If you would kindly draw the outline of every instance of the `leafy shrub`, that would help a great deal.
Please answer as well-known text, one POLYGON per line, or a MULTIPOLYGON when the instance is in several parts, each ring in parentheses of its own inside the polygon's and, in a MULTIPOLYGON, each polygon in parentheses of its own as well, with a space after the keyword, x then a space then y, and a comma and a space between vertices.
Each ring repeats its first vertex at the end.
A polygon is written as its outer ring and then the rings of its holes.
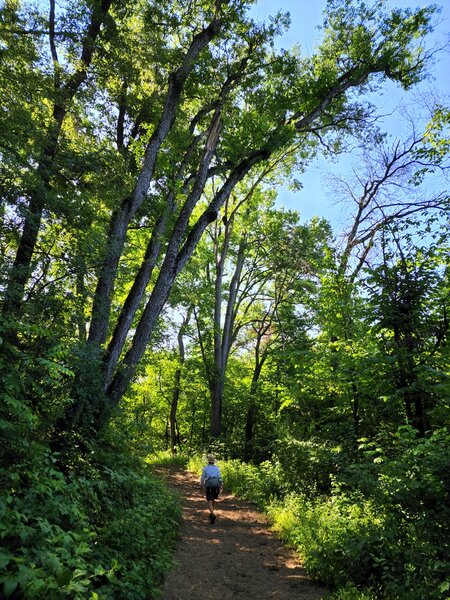
POLYGON ((106 524, 98 531, 98 548, 96 555, 101 558, 102 564, 117 565, 113 575, 104 587, 111 597, 142 598, 148 599, 163 580, 163 574, 171 564, 171 555, 179 528, 179 512, 163 483, 149 478, 147 474, 141 472, 122 469, 115 469, 103 474, 103 479, 107 485, 107 496, 103 495, 102 509, 106 516, 106 524), (110 495, 115 498, 114 503, 110 503, 110 495))
POLYGON ((349 580, 357 584, 365 584, 372 575, 376 575, 372 557, 378 553, 379 546, 387 542, 384 529, 384 517, 372 503, 341 495, 321 501, 310 502, 303 496, 290 496, 281 503, 273 504, 268 511, 280 536, 294 546, 304 559, 308 572, 328 584, 335 586, 343 585, 349 580))
POLYGON ((370 591, 363 591, 353 584, 349 583, 335 592, 328 596, 327 595, 328 600, 378 600, 377 596, 370 591))
POLYGON ((281 493, 282 481, 282 476, 278 465, 267 461, 258 466, 244 463, 238 460, 231 460, 221 464, 221 469, 224 479, 225 486, 230 489, 242 498, 255 502, 262 507, 269 503, 272 498, 279 497, 281 493))
POLYGON ((153 598, 165 572, 170 563, 170 553, 178 530, 179 508, 162 483, 153 479, 137 462, 114 453, 115 465, 110 465, 104 455, 94 464, 79 460, 77 472, 63 474, 57 467, 56 458, 42 448, 41 454, 5 472, 2 477, 0 497, 0 535, 3 548, 0 553, 0 596, 8 598, 58 599, 64 595, 76 598, 153 598))
POLYGON ((287 438, 277 441, 276 457, 285 474, 285 482, 291 491, 313 495, 327 493, 331 491, 332 475, 337 471, 341 458, 339 448, 333 448, 321 441, 310 440, 306 441, 287 438))
POLYGON ((401 427, 387 449, 375 444, 364 444, 365 459, 361 463, 352 465, 334 482, 331 497, 313 499, 304 495, 291 495, 269 506, 268 511, 281 536, 301 554, 310 573, 325 582, 338 587, 359 589, 366 586, 371 587, 377 598, 420 600, 445 598, 450 586, 444 575, 449 572, 448 551, 449 527, 449 437, 447 431, 441 430, 426 438, 418 438, 411 428, 401 427))
POLYGON ((206 463, 206 457, 202 457, 202 455, 200 454, 192 454, 194 455, 190 456, 187 464, 187 468, 194 473, 200 475, 201 471, 203 467, 206 463))
POLYGON ((20 348, 8 342, 8 330, 18 324, 6 323, 0 316, 0 434, 2 442, 0 446, 0 466, 8 469, 10 465, 19 463, 40 450, 38 446, 55 417, 57 400, 61 402, 61 388, 65 387, 62 381, 70 379, 72 372, 63 365, 68 350, 61 344, 53 343, 49 331, 36 325, 24 324, 19 326, 19 336, 23 337, 20 348), (39 346, 39 356, 33 354, 32 348, 34 344, 39 346))
POLYGON ((146 462, 149 464, 153 464, 163 466, 172 466, 176 467, 187 468, 188 463, 190 459, 186 454, 181 453, 174 455, 169 451, 160 451, 151 454, 146 457, 146 462))

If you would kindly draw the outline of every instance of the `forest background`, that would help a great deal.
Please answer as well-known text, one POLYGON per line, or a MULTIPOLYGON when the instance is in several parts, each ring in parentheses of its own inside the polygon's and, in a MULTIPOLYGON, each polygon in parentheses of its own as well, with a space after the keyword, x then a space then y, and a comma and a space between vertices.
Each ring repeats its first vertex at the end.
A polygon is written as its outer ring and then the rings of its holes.
POLYGON ((5 597, 152 598, 160 585, 178 532, 179 507, 149 467, 162 450, 195 469, 206 449, 219 454, 227 487, 260 503, 286 541, 297 549, 311 575, 328 584, 334 598, 444 598, 448 594, 449 452, 449 198, 448 193, 449 99, 439 86, 423 86, 435 63, 448 62, 448 35, 431 33, 444 27, 438 5, 396 9, 394 3, 328 0, 315 47, 284 49, 276 40, 290 24, 283 12, 263 23, 255 7, 243 0, 137 2, 94 0, 67 3, 7 1, 0 4, 1 188, 0 288, 2 295, 1 332, 1 403, 0 588, 5 597), (356 171, 330 179, 334 197, 345 206, 346 227, 339 231, 320 215, 307 219, 279 203, 291 190, 316 210, 317 190, 298 191, 315 159, 341 165, 348 155, 356 162, 356 171), (404 107, 388 120, 379 117, 396 88, 405 98, 404 107))

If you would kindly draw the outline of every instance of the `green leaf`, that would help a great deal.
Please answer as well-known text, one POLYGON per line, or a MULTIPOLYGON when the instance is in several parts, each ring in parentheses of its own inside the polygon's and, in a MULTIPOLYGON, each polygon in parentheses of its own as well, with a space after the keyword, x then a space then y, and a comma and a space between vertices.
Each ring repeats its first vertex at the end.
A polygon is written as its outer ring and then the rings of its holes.
POLYGON ((4 582, 3 589, 4 593, 7 598, 12 595, 12 593, 16 590, 18 583, 17 578, 12 578, 14 579, 8 579, 10 580, 4 582))
POLYGON ((2 569, 14 558, 13 554, 7 551, 0 551, 0 569, 2 569))

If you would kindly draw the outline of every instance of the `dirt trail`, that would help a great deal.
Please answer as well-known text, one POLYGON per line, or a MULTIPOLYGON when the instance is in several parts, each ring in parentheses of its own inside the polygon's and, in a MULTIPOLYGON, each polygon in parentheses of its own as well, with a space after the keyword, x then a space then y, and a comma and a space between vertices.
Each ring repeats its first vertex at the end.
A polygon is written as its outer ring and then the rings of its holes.
POLYGON ((270 529, 264 516, 249 503, 244 502, 226 493, 222 494, 216 506, 217 519, 214 525, 210 525, 207 516, 207 504, 198 486, 198 478, 188 471, 180 470, 159 470, 160 474, 166 478, 170 486, 179 492, 184 499, 182 536, 175 555, 176 565, 168 575, 161 595, 162 600, 198 600, 209 597, 219 600, 239 599, 246 600, 319 600, 325 596, 325 588, 309 579, 293 553, 282 545, 270 529))

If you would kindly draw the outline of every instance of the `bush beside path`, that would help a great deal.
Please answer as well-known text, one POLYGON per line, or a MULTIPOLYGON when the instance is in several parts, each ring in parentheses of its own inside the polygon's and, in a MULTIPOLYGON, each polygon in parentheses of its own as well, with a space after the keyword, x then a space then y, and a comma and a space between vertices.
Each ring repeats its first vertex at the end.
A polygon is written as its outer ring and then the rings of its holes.
POLYGON ((233 599, 258 600, 272 599, 283 600, 317 600, 325 597, 325 587, 309 579, 294 553, 282 545, 270 529, 265 516, 256 510, 252 504, 242 501, 227 493, 222 494, 216 508, 217 519, 214 525, 209 524, 207 506, 203 493, 199 488, 198 477, 182 469, 159 468, 158 472, 165 478, 171 488, 177 491, 183 499, 183 522, 180 541, 175 556, 175 566, 168 575, 161 596, 162 600, 195 600, 209 596, 223 600, 233 599))

